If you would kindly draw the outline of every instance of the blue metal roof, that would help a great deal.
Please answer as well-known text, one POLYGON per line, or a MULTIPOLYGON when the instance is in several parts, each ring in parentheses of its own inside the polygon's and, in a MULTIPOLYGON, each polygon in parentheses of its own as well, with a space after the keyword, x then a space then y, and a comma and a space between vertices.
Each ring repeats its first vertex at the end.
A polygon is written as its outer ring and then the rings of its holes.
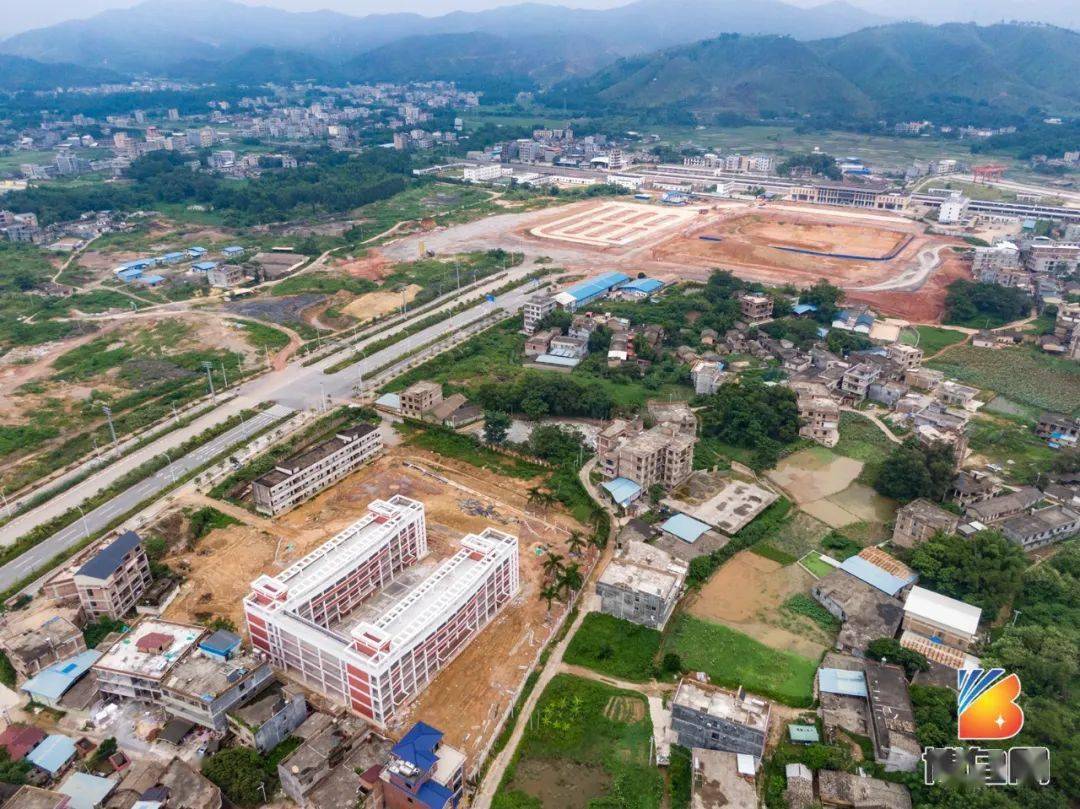
POLYGON ((623 285, 622 289, 640 292, 646 294, 650 294, 662 288, 663 284, 661 281, 649 278, 635 279, 623 285))
POLYGON ((818 674, 819 690, 824 693, 867 698, 868 694, 865 676, 862 671, 852 671, 830 668, 820 668, 818 674))
POLYGON ((162 259, 167 260, 179 260, 183 258, 185 254, 181 252, 171 252, 162 256, 162 259))
POLYGON ((194 270, 201 271, 208 271, 215 268, 219 263, 212 261, 204 261, 202 262, 194 263, 192 266, 194 270))
POLYGON ((237 648, 241 643, 241 638, 232 632, 220 628, 207 638, 199 643, 199 648, 212 653, 223 656, 227 655, 237 648))
POLYGON ((800 303, 792 307, 792 310, 795 315, 801 315, 817 311, 817 305, 800 303))
POLYGON ((244 252, 245 248, 241 246, 236 245, 223 248, 222 253, 226 255, 232 255, 242 253, 244 252))
POLYGON ((596 296, 630 280, 629 276, 619 272, 609 272, 581 282, 562 291, 578 300, 584 300, 596 296))
POLYGON ((149 285, 156 285, 162 283, 166 280, 165 277, 157 274, 156 274, 142 276, 136 280, 149 285))
POLYGON ((59 700, 67 690, 71 688, 91 667, 103 654, 96 650, 87 650, 71 658, 53 663, 25 682, 21 689, 31 695, 54 701, 59 700))
POLYGON ((141 539, 134 531, 127 531, 99 552, 79 569, 76 575, 83 575, 100 579, 105 579, 119 568, 124 557, 134 548, 141 543, 141 539))
POLYGON ((448 788, 434 781, 430 780, 421 785, 417 793, 417 797, 431 809, 443 809, 452 802, 453 795, 448 788))
POLYGON ((813 725, 803 725, 791 724, 789 727, 789 738, 793 741, 803 743, 811 743, 818 742, 820 738, 817 728, 813 725))
POLYGON ((435 764, 438 758, 435 751, 444 734, 439 730, 423 722, 417 722, 391 750, 391 755, 397 758, 412 764, 424 772, 429 771, 435 764))
POLYGON ((205 254, 207 252, 206 248, 199 246, 194 246, 187 249, 187 254, 194 256, 205 254))
POLYGON ((57 790, 62 794, 69 796, 68 809, 94 809, 104 805, 105 801, 116 785, 116 781, 82 772, 76 771, 69 774, 57 790))
POLYGON ((684 514, 675 514, 661 525, 661 530, 672 534, 680 539, 689 543, 695 542, 703 534, 710 529, 710 526, 684 514))
POLYGON ((577 366, 581 362, 581 358, 577 357, 566 357, 549 353, 539 354, 533 361, 536 363, 547 364, 563 367, 568 367, 572 368, 577 366))
POLYGON ((859 556, 851 556, 839 566, 843 570, 891 596, 895 596, 902 588, 914 582, 917 578, 914 574, 905 579, 900 578, 888 572, 859 556))
POLYGON ((55 774, 65 766, 76 754, 75 744, 69 737, 53 734, 46 737, 25 759, 29 762, 51 774, 55 774))
POLYGON ((619 477, 610 481, 604 482, 602 486, 611 496, 614 501, 620 505, 624 505, 638 496, 641 492, 641 487, 635 482, 627 478, 619 477))
POLYGON ((129 282, 141 278, 144 272, 141 269, 132 268, 118 271, 116 274, 118 278, 125 282, 129 282))

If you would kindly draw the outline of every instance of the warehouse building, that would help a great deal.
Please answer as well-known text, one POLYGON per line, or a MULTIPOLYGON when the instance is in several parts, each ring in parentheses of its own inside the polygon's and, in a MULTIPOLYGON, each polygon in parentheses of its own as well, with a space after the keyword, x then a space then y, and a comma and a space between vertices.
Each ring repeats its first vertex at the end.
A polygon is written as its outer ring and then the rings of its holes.
POLYGON ((399 597, 380 593, 378 603, 365 604, 393 579, 428 554, 427 531, 423 504, 397 495, 392 500, 371 502, 367 515, 276 576, 263 575, 252 583, 252 591, 243 603, 252 644, 266 654, 275 666, 327 697, 383 727, 393 720, 401 706, 409 701, 485 627, 520 589, 517 538, 491 528, 463 537, 460 550, 399 597))
POLYGON ((903 628, 930 639, 935 642, 965 650, 975 643, 982 609, 915 585, 910 591, 904 604, 903 628))
POLYGON ((360 424, 340 431, 332 438, 280 462, 269 472, 255 480, 252 486, 252 495, 257 512, 270 515, 281 513, 301 503, 344 477, 379 454, 383 448, 382 436, 377 427, 369 424, 360 424))
POLYGON ((608 272, 586 280, 572 286, 553 296, 556 303, 560 306, 571 311, 603 298, 622 285, 631 280, 629 276, 619 272, 608 272))

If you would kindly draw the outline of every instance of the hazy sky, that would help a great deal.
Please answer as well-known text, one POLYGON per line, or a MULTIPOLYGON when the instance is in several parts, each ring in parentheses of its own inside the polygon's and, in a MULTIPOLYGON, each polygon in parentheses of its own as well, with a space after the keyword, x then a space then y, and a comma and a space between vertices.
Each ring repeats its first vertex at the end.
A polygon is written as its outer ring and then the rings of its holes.
MULTIPOLYGON (((309 0, 260 0, 247 4, 272 6, 293 11, 308 11, 328 9, 360 16, 370 13, 409 11, 427 15, 435 15, 454 10, 478 10, 517 3, 523 0, 309 0)), ((73 18, 87 18, 107 9, 131 7, 141 0, 36 0, 32 2, 19 2, 11 0, 0 18, 0 38, 28 29, 42 27, 73 18)), ((627 4, 631 0, 529 0, 585 8, 604 8, 627 4)))

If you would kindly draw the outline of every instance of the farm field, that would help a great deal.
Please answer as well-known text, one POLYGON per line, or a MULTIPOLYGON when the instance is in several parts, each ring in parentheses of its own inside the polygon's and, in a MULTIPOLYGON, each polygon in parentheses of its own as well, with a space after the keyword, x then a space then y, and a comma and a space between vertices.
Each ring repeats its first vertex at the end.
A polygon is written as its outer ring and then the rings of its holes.
POLYGON ((569 664, 583 666, 622 680, 642 682, 652 679, 656 671, 655 661, 661 645, 661 632, 603 613, 593 612, 586 615, 580 627, 573 637, 564 655, 564 661, 569 664))
POLYGON ((904 329, 901 333, 900 342, 909 345, 917 344, 924 351, 924 357, 931 357, 948 347, 967 340, 969 336, 963 332, 951 329, 932 326, 919 325, 909 329, 904 329))
POLYGON ((942 371, 949 377, 984 390, 991 390, 1014 402, 1033 407, 1069 413, 1080 412, 1080 364, 1047 355, 1030 346, 1011 347, 998 350, 978 349, 971 346, 956 346, 926 364, 942 371))
POLYGON ((492 809, 588 809, 592 801, 608 797, 624 809, 658 809, 664 801, 664 777, 650 761, 652 725, 644 696, 566 674, 558 674, 545 689, 494 800, 492 809))
MULTIPOLYGON (((744 634, 721 624, 705 621, 684 613, 678 615, 665 637, 663 653, 674 652, 680 655, 684 667, 690 671, 704 671, 715 684, 733 688, 743 686, 748 691, 794 707, 808 707, 813 700, 813 682, 819 659, 773 649, 744 634)), ((781 609, 778 602, 774 608, 781 609)))
POLYGON ((1048 470, 1059 453, 1047 446, 1046 442, 1036 436, 1029 425, 1012 419, 992 416, 983 412, 971 420, 969 427, 969 448, 973 455, 966 460, 968 465, 991 463, 1000 465, 1009 479, 1018 483, 1035 484, 1039 476, 1048 470))

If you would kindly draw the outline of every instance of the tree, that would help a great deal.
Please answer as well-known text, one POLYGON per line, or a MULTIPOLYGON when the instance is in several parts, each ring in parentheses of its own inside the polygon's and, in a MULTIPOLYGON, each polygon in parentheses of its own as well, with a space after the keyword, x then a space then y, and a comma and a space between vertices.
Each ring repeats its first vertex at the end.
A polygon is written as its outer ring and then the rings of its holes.
POLYGON ((923 446, 913 439, 909 439, 893 450, 879 471, 873 485, 880 494, 902 502, 907 502, 922 497, 941 501, 951 485, 955 470, 955 455, 952 447, 944 442, 936 442, 929 446, 923 446))
POLYGON ((489 410, 484 413, 484 437, 486 442, 490 444, 502 444, 506 439, 511 423, 511 418, 507 413, 489 410))
POLYGON ((568 551, 571 556, 579 556, 586 543, 580 531, 572 530, 569 535, 567 541, 567 547, 568 551))
POLYGON ((843 300, 843 291, 823 278, 807 289, 803 289, 800 295, 800 302, 817 306, 813 316, 820 323, 827 324, 833 321, 843 300))
MULTIPOLYGON (((238 747, 224 750, 209 757, 202 763, 202 771, 205 776, 219 787, 231 801, 245 807, 263 805, 263 790, 270 781, 262 756, 252 748, 238 747)), ((271 790, 267 789, 268 797, 271 790)))
POLYGON ((1032 303, 1031 297, 1019 289, 995 284, 963 280, 957 280, 949 285, 945 303, 947 323, 972 323, 980 326, 988 324, 993 326, 1026 317, 1030 311, 1032 303))
POLYGON ((921 581, 924 585, 947 596, 965 601, 983 609, 991 621, 1003 606, 1011 601, 1020 589, 1027 560, 1021 548, 995 531, 982 531, 970 538, 964 538, 954 535, 939 534, 914 548, 907 557, 909 565, 919 573, 921 581))
POLYGON ((560 591, 555 582, 553 582, 542 588, 539 593, 539 597, 546 601, 547 610, 550 612, 552 603, 558 596, 560 591))
POLYGON ((929 663, 926 657, 919 652, 905 648, 895 638, 881 638, 870 642, 866 648, 866 655, 868 659, 887 662, 902 666, 905 670, 909 679, 914 677, 918 672, 929 670, 929 663))
POLYGON ((521 410, 528 419, 532 421, 538 421, 549 414, 549 404, 538 393, 531 393, 521 400, 521 410))
POLYGON ((15 785, 21 785, 26 783, 27 776, 33 767, 30 763, 24 760, 15 761, 11 759, 9 754, 6 748, 0 748, 0 782, 15 785))
POLYGON ((564 557, 549 550, 543 562, 543 568, 546 577, 554 581, 558 580, 560 574, 563 568, 563 561, 564 557))
POLYGON ((558 586, 565 592, 568 598, 570 593, 580 590, 584 582, 580 567, 577 563, 572 563, 564 567, 558 579, 558 586))
POLYGON ((662 657, 661 668, 665 674, 678 674, 683 670, 683 666, 681 658, 676 652, 668 652, 662 657))

